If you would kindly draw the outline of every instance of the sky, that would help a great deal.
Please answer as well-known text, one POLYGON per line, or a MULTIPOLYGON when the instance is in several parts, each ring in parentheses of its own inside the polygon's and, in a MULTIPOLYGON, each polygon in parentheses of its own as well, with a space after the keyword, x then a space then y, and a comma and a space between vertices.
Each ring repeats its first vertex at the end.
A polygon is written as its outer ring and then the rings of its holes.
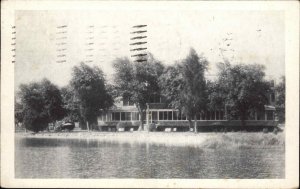
POLYGON ((217 75, 217 63, 226 58, 233 64, 241 63, 248 64, 258 63, 265 65, 267 76, 278 78, 285 74, 285 32, 284 13, 280 11, 196 11, 148 10, 132 11, 124 10, 80 11, 30 11, 15 11, 16 37, 15 89, 21 84, 40 80, 45 77, 60 87, 67 85, 71 77, 71 68, 83 61, 92 60, 86 64, 99 66, 104 72, 109 80, 113 77, 112 61, 118 57, 131 56, 130 38, 135 37, 130 33, 135 30, 132 26, 141 24, 146 25, 147 35, 145 47, 153 54, 155 58, 161 61, 166 65, 171 65, 175 62, 184 59, 192 46, 198 54, 202 54, 209 62, 209 68, 207 75, 217 75), (68 27, 61 29, 56 27, 66 25, 68 27), (64 49, 62 54, 58 49, 64 49), (63 54, 65 57, 57 57, 63 54), (57 63, 61 60, 66 62, 57 63))

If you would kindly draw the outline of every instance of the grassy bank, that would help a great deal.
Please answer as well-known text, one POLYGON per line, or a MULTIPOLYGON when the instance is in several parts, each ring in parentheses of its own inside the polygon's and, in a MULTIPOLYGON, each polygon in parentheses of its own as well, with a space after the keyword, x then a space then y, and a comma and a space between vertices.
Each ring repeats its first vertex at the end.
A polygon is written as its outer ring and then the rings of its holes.
POLYGON ((275 133, 250 133, 234 132, 236 133, 231 133, 221 134, 217 137, 212 138, 205 141, 202 145, 202 147, 211 149, 228 148, 258 148, 279 147, 284 147, 285 143, 285 134, 283 133, 273 134, 275 133))
POLYGON ((70 132, 52 133, 44 132, 36 134, 26 133, 16 133, 16 137, 39 138, 76 139, 88 139, 95 140, 112 142, 131 143, 149 143, 166 145, 185 146, 193 146, 210 149, 229 148, 256 148, 279 147, 284 147, 285 141, 284 133, 282 132, 277 134, 271 133, 249 133, 245 132, 211 133, 197 133, 197 134, 189 132, 177 133, 155 132, 114 132, 116 133, 108 132, 86 132, 83 131, 79 132, 70 132))

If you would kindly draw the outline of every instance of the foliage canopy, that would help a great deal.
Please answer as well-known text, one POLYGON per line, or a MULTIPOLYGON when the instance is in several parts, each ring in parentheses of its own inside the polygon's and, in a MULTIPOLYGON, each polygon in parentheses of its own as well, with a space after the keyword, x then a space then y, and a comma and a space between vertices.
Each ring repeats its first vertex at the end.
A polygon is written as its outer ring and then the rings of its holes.
POLYGON ((41 131, 47 128, 49 122, 53 122, 62 118, 65 114, 65 109, 63 108, 62 99, 59 88, 46 79, 44 79, 40 82, 34 82, 27 85, 24 84, 20 85, 20 91, 18 92, 18 96, 20 99, 20 104, 18 105, 19 111, 19 115, 22 115, 22 118, 17 118, 22 121, 26 129, 36 132, 41 131))

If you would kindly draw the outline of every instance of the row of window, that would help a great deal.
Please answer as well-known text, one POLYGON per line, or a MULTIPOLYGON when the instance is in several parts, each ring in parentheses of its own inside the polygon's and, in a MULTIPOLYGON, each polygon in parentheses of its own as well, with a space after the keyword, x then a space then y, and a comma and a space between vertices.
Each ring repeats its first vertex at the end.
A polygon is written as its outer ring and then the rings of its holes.
MULTIPOLYGON (((152 120, 187 120, 187 116, 186 115, 181 113, 178 111, 159 111, 157 115, 157 112, 152 112, 151 115, 152 120)), ((196 119, 199 120, 223 120, 224 118, 224 112, 222 111, 207 111, 204 113, 197 113, 196 115, 196 119)))
POLYGON ((137 112, 112 112, 111 115, 111 120, 114 121, 126 121, 135 120, 133 121, 139 120, 139 113, 137 112))
MULTIPOLYGON (((187 120, 187 115, 183 114, 178 111, 150 111, 149 114, 149 121, 166 120, 187 120)), ((102 114, 100 119, 103 121, 135 121, 139 120, 139 113, 137 112, 113 112, 106 114, 102 114)), ((204 113, 198 113, 197 116, 197 120, 223 120, 224 118, 224 112, 222 111, 208 111, 204 113)), ((144 113, 144 117, 146 120, 146 113, 144 113)))
MULTIPOLYGON (((100 116, 100 120, 103 121, 137 121, 141 118, 138 112, 110 112, 112 113, 103 114, 100 116)), ((149 121, 166 120, 187 120, 187 115, 183 114, 178 111, 150 111, 149 114, 149 121)), ((197 120, 224 120, 224 112, 222 111, 208 111, 204 113, 200 113, 196 114, 197 120)), ((274 111, 266 111, 266 115, 265 112, 257 112, 255 116, 253 115, 249 117, 249 120, 274 120, 274 111)), ((146 120, 146 114, 144 111, 144 117, 146 120)))

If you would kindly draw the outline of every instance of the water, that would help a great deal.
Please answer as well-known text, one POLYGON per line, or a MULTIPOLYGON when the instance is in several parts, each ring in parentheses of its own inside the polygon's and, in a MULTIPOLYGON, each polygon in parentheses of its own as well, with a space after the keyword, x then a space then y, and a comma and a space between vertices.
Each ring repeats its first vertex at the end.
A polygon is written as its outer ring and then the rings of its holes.
POLYGON ((98 141, 85 139, 81 140, 65 139, 56 139, 16 138, 15 161, 15 177, 18 178, 201 178, 205 179, 222 178, 284 178, 284 149, 273 148, 269 149, 237 149, 233 150, 223 149, 204 149, 193 147, 178 147, 153 144, 138 144, 118 143, 98 141))

